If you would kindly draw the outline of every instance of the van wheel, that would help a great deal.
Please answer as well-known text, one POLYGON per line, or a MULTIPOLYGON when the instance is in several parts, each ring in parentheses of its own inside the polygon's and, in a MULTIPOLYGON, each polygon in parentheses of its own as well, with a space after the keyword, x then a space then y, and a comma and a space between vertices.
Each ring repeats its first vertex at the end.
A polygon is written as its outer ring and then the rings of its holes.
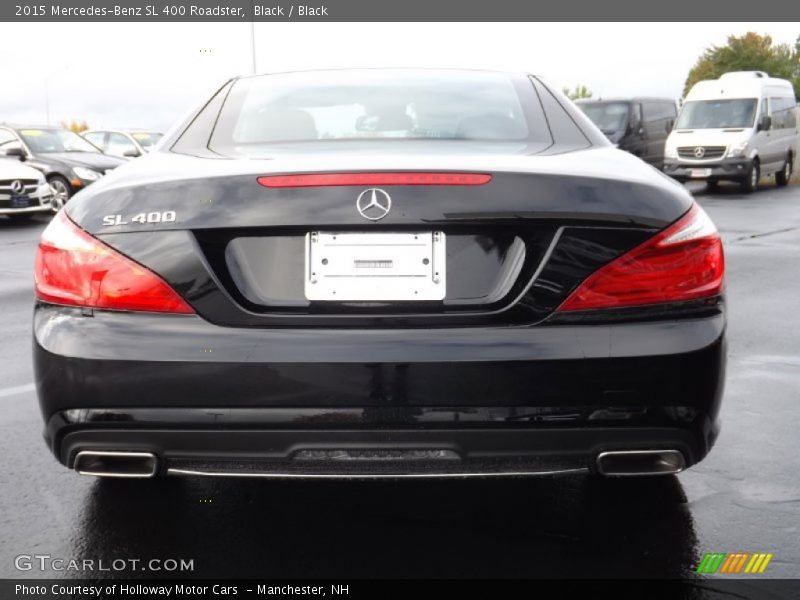
POLYGON ((751 193, 757 190, 760 177, 760 166, 758 160, 755 160, 748 174, 741 184, 742 191, 746 193, 751 193))
POLYGON ((776 181, 777 186, 785 186, 788 184, 792 174, 792 157, 788 156, 786 161, 784 167, 775 175, 776 181))

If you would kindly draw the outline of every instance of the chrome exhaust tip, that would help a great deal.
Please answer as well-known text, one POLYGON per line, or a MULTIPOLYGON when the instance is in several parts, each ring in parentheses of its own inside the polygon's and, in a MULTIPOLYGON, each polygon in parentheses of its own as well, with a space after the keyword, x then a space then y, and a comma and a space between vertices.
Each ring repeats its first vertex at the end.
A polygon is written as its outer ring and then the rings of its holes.
POLYGON ((677 450, 622 450, 601 452, 597 457, 596 466, 598 473, 607 476, 631 476, 666 475, 679 473, 686 468, 686 462, 683 453, 677 450))
POLYGON ((103 477, 132 478, 150 478, 156 475, 158 464, 157 456, 148 452, 100 451, 79 451, 75 458, 73 467, 79 474, 103 477))

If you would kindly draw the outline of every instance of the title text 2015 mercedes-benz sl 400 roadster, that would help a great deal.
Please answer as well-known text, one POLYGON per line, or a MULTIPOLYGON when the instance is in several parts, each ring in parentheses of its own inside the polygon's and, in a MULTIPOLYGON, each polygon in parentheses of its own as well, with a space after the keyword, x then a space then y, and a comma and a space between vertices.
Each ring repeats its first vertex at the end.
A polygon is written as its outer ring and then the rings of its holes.
POLYGON ((716 439, 725 360, 722 243, 712 222, 684 188, 640 160, 612 147, 600 131, 565 98, 537 77, 478 71, 432 70, 358 70, 277 74, 230 80, 152 153, 117 169, 76 196, 43 232, 36 262, 35 371, 47 442, 59 461, 83 474, 114 476, 195 475, 282 477, 452 477, 583 472, 618 475, 675 473, 703 459, 716 439))

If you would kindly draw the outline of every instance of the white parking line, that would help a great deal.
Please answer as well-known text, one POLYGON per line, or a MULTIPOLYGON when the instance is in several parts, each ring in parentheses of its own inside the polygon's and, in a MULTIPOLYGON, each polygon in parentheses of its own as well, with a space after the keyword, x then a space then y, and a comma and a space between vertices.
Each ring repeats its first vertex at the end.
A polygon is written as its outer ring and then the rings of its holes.
POLYGON ((35 390, 35 384, 31 383, 23 385, 0 389, 0 398, 31 392, 35 390))

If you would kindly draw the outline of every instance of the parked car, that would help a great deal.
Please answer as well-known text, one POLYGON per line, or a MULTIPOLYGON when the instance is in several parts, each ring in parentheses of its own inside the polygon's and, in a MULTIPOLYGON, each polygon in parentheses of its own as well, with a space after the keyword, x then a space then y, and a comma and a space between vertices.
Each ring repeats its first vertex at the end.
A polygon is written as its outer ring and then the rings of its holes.
POLYGON ((578 106, 601 130, 617 147, 639 157, 659 169, 663 167, 665 142, 674 125, 677 114, 677 106, 674 100, 667 98, 653 98, 638 97, 604 100, 587 99, 575 101, 578 106))
POLYGON ((611 475, 673 474, 703 459, 717 437, 725 358, 724 260, 720 235, 686 189, 630 154, 616 149, 568 99, 537 77, 483 71, 366 69, 256 76, 231 80, 151 153, 82 192, 56 216, 41 238, 35 266, 34 360, 36 385, 49 446, 59 461, 83 474, 125 477, 164 475, 340 478, 509 476, 590 472, 611 475))
POLYGON ((143 130, 91 130, 82 133, 83 137, 102 150, 106 154, 123 158, 133 158, 141 156, 151 151, 163 135, 162 133, 143 130))
POLYGON ((53 195, 51 189, 42 173, 36 169, 20 164, 17 160, 0 159, 0 214, 13 218, 24 219, 39 213, 52 211, 53 207, 51 203, 53 195))
POLYGON ((707 80, 696 83, 688 93, 675 127, 666 144, 665 173, 680 181, 694 180, 705 181, 711 188, 721 181, 738 181, 745 192, 756 191, 761 177, 773 175, 779 187, 787 184, 793 172, 798 137, 796 107, 797 102, 792 84, 787 80, 771 78, 764 72, 754 71, 724 73, 718 80, 707 80))
POLYGON ((56 210, 65 204, 73 194, 96 181, 125 161, 115 157, 105 155, 96 147, 71 131, 61 128, 0 124, 0 156, 15 158, 40 171, 44 174, 53 191, 53 204, 56 210))

